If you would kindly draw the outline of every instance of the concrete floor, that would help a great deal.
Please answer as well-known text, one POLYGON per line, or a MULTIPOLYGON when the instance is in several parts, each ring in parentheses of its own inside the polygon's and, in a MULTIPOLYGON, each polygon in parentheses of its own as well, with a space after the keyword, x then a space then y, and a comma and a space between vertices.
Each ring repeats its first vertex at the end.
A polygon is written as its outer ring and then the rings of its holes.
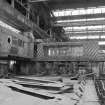
MULTIPOLYGON (((84 91, 83 95, 80 99, 77 95, 74 94, 76 93, 72 93, 56 94, 50 94, 56 97, 54 99, 46 100, 35 97, 21 93, 14 91, 7 87, 6 88, 6 84, 5 86, 7 80, 0 80, 0 81, 4 81, 4 83, 0 83, 0 105, 100 105, 98 101, 98 99, 94 84, 92 80, 87 80, 87 81, 84 91), (77 101, 78 100, 80 101, 77 101)), ((64 79, 65 83, 71 82, 72 84, 73 82, 74 81, 69 81, 71 80, 66 78, 64 79)), ((76 82, 74 82, 74 85, 76 85, 76 82)), ((37 77, 41 79, 43 78, 37 77)), ((48 92, 47 90, 44 91, 48 92)), ((46 79, 45 76, 44 78, 46 79)), ((40 90, 43 91, 45 90, 40 90)), ((10 81, 9 79, 8 81, 10 81)))

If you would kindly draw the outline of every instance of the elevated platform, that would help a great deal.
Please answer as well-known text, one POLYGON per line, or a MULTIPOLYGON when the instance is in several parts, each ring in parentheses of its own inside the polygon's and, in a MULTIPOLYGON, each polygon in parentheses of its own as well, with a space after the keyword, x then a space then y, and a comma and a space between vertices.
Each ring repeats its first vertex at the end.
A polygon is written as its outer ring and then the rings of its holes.
POLYGON ((0 56, 0 60, 11 60, 24 61, 28 61, 28 62, 32 61, 32 59, 27 57, 22 57, 11 55, 7 55, 3 56, 0 56))

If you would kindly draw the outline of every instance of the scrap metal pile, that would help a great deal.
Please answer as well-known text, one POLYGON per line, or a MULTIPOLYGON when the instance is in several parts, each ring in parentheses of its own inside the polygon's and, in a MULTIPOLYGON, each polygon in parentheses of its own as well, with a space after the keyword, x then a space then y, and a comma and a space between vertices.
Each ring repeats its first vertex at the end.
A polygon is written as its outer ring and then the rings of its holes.
POLYGON ((70 80, 69 78, 65 78, 57 77, 58 78, 50 77, 28 77, 24 77, 20 76, 22 77, 16 77, 9 79, 0 79, 0 105, 23 105, 21 104, 28 105, 40 105, 44 104, 53 105, 59 105, 57 104, 64 105, 73 105, 77 103, 78 103, 82 96, 84 91, 86 82, 84 80, 80 82, 79 80, 79 82, 76 80, 70 80), (75 87, 75 91, 74 89, 75 87))

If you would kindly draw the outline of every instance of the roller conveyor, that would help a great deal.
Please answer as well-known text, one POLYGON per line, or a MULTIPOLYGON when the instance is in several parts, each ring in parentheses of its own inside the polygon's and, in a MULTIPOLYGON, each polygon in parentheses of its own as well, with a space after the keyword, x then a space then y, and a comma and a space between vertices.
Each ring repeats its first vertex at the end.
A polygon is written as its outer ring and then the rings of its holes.
POLYGON ((99 79, 101 80, 96 80, 95 84, 96 86, 97 93, 101 103, 103 105, 105 104, 105 80, 103 79, 99 79))

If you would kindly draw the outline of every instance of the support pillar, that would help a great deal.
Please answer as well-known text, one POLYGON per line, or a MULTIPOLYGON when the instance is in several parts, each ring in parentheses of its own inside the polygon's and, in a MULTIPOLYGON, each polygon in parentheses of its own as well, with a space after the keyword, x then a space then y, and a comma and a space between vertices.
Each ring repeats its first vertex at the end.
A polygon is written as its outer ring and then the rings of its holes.
POLYGON ((40 62, 36 62, 36 74, 40 74, 41 65, 40 62))
POLYGON ((27 13, 27 17, 30 21, 30 7, 31 9, 29 2, 28 4, 27 11, 28 9, 27 13))
POLYGON ((37 15, 37 24, 39 27, 39 15, 37 15))
POLYGON ((8 75, 8 61, 2 60, 0 60, 0 77, 7 77, 8 75))
POLYGON ((14 0, 11 0, 11 5, 14 9, 15 4, 14 0))

